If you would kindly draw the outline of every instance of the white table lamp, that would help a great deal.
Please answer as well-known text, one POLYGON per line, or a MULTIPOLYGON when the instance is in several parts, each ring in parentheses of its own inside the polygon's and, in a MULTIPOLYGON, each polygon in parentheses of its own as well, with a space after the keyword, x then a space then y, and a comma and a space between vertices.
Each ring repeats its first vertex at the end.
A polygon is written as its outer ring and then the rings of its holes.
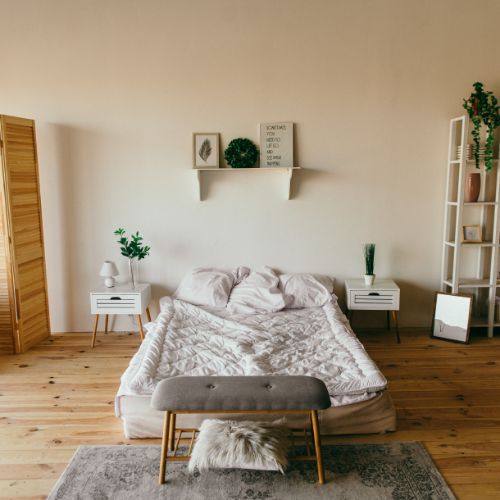
POLYGON ((115 283, 114 277, 119 275, 118 270, 114 262, 110 261, 105 261, 102 266, 100 272, 100 276, 105 278, 104 282, 105 286, 109 288, 114 287, 115 283))

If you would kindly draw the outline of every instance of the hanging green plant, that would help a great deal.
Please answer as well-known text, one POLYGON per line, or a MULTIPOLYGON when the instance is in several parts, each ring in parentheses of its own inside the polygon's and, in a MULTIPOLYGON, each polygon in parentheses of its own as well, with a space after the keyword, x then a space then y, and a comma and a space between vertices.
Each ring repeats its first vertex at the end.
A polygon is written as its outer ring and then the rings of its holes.
POLYGON ((486 171, 490 171, 493 167, 493 156, 494 130, 500 126, 500 107, 497 99, 491 91, 484 91, 482 82, 473 83, 474 91, 468 99, 464 99, 463 107, 467 112, 473 124, 472 134, 474 145, 474 156, 476 167, 479 168, 480 164, 480 134, 482 123, 487 127, 487 137, 485 147, 484 161, 486 171))
POLYGON ((224 153, 224 157, 228 164, 233 168, 250 168, 254 166, 259 156, 259 152, 256 146, 251 140, 244 138, 238 138, 232 140, 229 144, 224 153))

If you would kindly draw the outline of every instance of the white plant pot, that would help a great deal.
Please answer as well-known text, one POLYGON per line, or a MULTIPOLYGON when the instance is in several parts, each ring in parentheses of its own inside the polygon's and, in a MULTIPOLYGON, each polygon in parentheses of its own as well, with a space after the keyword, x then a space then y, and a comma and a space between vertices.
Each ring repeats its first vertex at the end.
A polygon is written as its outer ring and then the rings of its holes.
POLYGON ((372 286, 374 283, 376 275, 375 274, 371 275, 366 275, 365 273, 364 278, 366 287, 367 286, 372 286))

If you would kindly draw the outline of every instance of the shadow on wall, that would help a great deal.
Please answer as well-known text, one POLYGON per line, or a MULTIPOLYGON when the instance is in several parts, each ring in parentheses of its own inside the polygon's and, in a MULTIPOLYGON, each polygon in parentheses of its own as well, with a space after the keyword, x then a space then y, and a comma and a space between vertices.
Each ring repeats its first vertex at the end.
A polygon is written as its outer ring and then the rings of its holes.
POLYGON ((308 183, 315 183, 322 180, 322 178, 334 176, 333 172, 311 168, 304 166, 303 169, 294 172, 291 183, 290 190, 290 199, 293 199, 299 196, 301 190, 304 190, 308 183))
MULTIPOLYGON (((73 324, 75 307, 74 298, 71 291, 75 285, 74 275, 71 271, 79 261, 78 257, 71 251, 69 238, 77 225, 74 205, 71 201, 75 196, 74 173, 76 168, 73 159, 76 155, 75 148, 77 141, 76 137, 80 132, 78 128, 57 124, 46 124, 45 128, 53 146, 50 165, 52 169, 51 176, 55 181, 55 185, 51 186, 51 196, 58 195, 58 199, 45 200, 46 204, 52 206, 50 223, 45 222, 44 227, 45 246, 53 245, 49 255, 58 255, 50 264, 48 280, 49 286, 55 281, 51 288, 58 291, 51 297, 57 301, 58 317, 57 325, 54 331, 65 330, 67 326, 73 324), (46 234, 48 228, 51 234, 46 234)), ((54 304, 49 304, 53 316, 54 318, 54 304)))

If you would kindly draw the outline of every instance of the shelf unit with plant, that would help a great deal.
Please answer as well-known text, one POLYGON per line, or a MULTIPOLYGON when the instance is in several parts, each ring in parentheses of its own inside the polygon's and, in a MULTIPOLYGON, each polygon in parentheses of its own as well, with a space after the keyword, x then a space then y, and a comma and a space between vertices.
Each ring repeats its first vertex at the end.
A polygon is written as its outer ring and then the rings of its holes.
POLYGON ((495 97, 489 92, 484 91, 482 86, 479 82, 474 85, 474 92, 468 100, 463 100, 467 114, 450 120, 444 232, 442 262, 441 291, 451 293, 472 294, 474 298, 472 326, 487 328, 488 336, 493 337, 495 327, 500 326, 500 321, 495 321, 495 305, 498 288, 500 294, 500 282, 498 278, 500 223, 499 211, 500 201, 500 177, 498 156, 493 153, 499 149, 496 143, 495 130, 500 124, 499 108, 495 97), (468 241, 465 227, 477 228, 480 240, 468 241))

